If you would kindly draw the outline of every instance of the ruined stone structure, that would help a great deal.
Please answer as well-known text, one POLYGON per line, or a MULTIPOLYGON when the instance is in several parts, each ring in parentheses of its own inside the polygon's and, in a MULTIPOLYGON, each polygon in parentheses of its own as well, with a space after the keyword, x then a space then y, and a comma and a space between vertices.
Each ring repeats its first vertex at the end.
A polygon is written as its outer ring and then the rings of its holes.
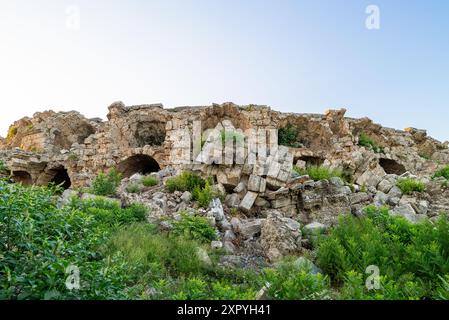
MULTIPOLYGON (((312 114, 280 113, 266 106, 239 106, 232 103, 200 107, 180 107, 166 110, 160 105, 147 105, 127 107, 120 101, 109 106, 108 121, 88 119, 77 112, 58 112, 48 111, 36 114, 31 118, 23 118, 12 125, 6 138, 0 140, 0 158, 10 169, 14 180, 27 184, 45 185, 50 182, 63 183, 65 188, 85 186, 100 172, 115 166, 126 178, 138 173, 147 174, 171 166, 174 148, 183 139, 178 129, 191 128, 194 121, 201 121, 202 131, 220 126, 245 130, 252 129, 277 129, 293 126, 297 132, 295 147, 280 147, 275 162, 269 156, 264 164, 246 165, 218 165, 214 164, 174 165, 178 169, 192 169, 214 177, 216 182, 227 191, 226 205, 257 215, 267 208, 278 210, 286 217, 300 217, 304 223, 315 221, 330 223, 340 213, 349 211, 357 214, 361 207, 374 201, 383 204, 391 204, 402 210, 413 208, 414 213, 418 212, 421 205, 426 207, 426 212, 437 212, 449 205, 443 190, 439 190, 435 201, 428 199, 413 199, 413 205, 396 192, 395 182, 400 175, 416 175, 427 181, 437 168, 449 164, 449 154, 448 143, 442 143, 428 136, 424 130, 409 128, 402 131, 383 127, 366 118, 360 119, 344 118, 345 110, 329 110, 322 115, 312 114), (299 166, 322 165, 332 168, 340 168, 354 181, 350 187, 338 180, 314 182, 291 174, 294 163, 299 166), (365 146, 359 145, 359 137, 363 133, 380 147, 376 152, 365 146)), ((189 141, 184 149, 179 149, 180 154, 191 147, 189 141)))

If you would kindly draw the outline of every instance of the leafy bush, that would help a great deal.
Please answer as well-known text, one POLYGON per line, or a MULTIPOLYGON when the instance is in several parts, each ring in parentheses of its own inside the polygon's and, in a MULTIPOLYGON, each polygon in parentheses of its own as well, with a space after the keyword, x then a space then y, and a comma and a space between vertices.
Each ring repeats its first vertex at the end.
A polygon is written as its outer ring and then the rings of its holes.
POLYGON ((352 272, 349 282, 359 283, 359 274, 365 274, 366 268, 371 265, 378 266, 383 278, 382 283, 384 289, 392 292, 381 292, 380 298, 431 298, 441 283, 437 275, 443 276, 449 273, 449 224, 446 217, 442 217, 434 224, 428 221, 416 224, 412 224, 403 218, 390 216, 387 208, 379 209, 372 206, 365 209, 365 216, 361 218, 350 216, 341 217, 339 223, 331 230, 330 234, 319 242, 317 250, 317 265, 338 284, 343 285, 343 296, 348 297, 353 296, 357 299, 363 292, 363 298, 374 297, 380 292, 376 290, 368 291, 359 286, 348 287, 348 272, 352 272), (349 289, 363 291, 357 294, 349 289), (394 280, 395 284, 390 282, 394 280))
POLYGON ((212 189, 209 182, 206 182, 205 186, 202 188, 198 186, 193 190, 192 194, 192 198, 196 201, 197 201, 200 207, 204 208, 208 208, 209 205, 212 200, 215 196, 215 194, 212 189))
POLYGON ((101 196, 112 196, 116 194, 117 189, 120 184, 121 180, 121 174, 113 168, 106 173, 101 173, 96 177, 92 183, 90 190, 93 194, 101 196))
POLYGON ((203 217, 194 215, 190 215, 185 212, 183 212, 179 221, 173 221, 174 230, 173 231, 176 235, 185 237, 191 239, 206 243, 217 239, 217 235, 214 228, 210 225, 207 219, 203 217))
POLYGON ((153 176, 145 176, 142 180, 142 184, 146 187, 150 187, 155 186, 159 184, 159 181, 157 177, 153 176))
POLYGON ((265 279, 270 285, 268 292, 269 296, 275 299, 290 300, 315 300, 330 299, 330 282, 327 276, 320 274, 313 274, 308 270, 300 268, 290 261, 282 262, 276 269, 265 269, 265 279))
POLYGON ((106 249, 108 255, 113 255, 117 253, 123 254, 129 263, 152 273, 151 277, 154 279, 161 277, 168 277, 170 274, 179 276, 184 275, 190 275, 204 272, 206 267, 202 261, 197 257, 197 253, 198 244, 194 241, 180 237, 169 237, 168 235, 157 233, 157 228, 153 225, 136 224, 122 229, 113 236, 106 249))
POLYGON ((140 184, 135 183, 131 183, 126 187, 126 191, 129 193, 139 193, 141 190, 140 186, 138 185, 140 184))
POLYGON ((147 299, 254 299, 257 291, 254 287, 260 287, 261 280, 252 273, 245 271, 238 271, 208 266, 198 258, 197 251, 200 245, 197 241, 186 238, 182 235, 160 233, 154 225, 135 224, 122 229, 111 239, 106 248, 107 256, 123 255, 129 263, 139 275, 139 280, 132 285, 136 292, 141 292, 140 296, 147 299), (147 291, 148 285, 155 289, 153 295, 148 295, 147 291))
POLYGON ((445 166, 445 167, 441 169, 436 171, 433 176, 433 178, 435 178, 444 177, 444 178, 449 180, 449 166, 445 166))
POLYGON ((342 300, 417 300, 425 295, 425 289, 420 281, 408 276, 403 277, 399 279, 392 279, 387 276, 379 276, 379 282, 380 286, 379 289, 375 289, 367 290, 365 280, 366 275, 353 271, 349 271, 346 275, 344 284, 339 293, 338 298, 342 300))
POLYGON ((0 160, 0 173, 8 173, 9 171, 9 169, 4 162, 0 160))
POLYGON ((288 126, 283 127, 278 130, 278 144, 280 145, 297 148, 300 147, 300 144, 297 139, 298 139, 298 133, 296 128, 290 124, 286 125, 288 126))
POLYGON ((113 226, 129 224, 136 222, 144 221, 148 213, 148 209, 141 204, 135 203, 128 207, 129 208, 122 209, 117 201, 111 201, 107 199, 100 198, 89 200, 81 200, 75 197, 71 201, 69 207, 78 210, 89 213, 105 225, 113 226))
POLYGON ((407 178, 403 179, 400 179, 397 183, 397 187, 405 194, 411 194, 414 192, 421 192, 425 191, 426 187, 424 183, 412 178, 407 178))
POLYGON ((383 148, 380 146, 372 139, 366 134, 362 132, 359 136, 359 143, 357 143, 361 146, 363 146, 371 150, 376 153, 383 153, 383 148))
POLYGON ((344 176, 342 171, 338 169, 334 169, 332 170, 324 166, 311 166, 304 170, 299 168, 296 166, 292 167, 294 171, 301 175, 308 175, 312 180, 317 181, 324 180, 328 180, 333 177, 338 177, 344 180, 344 176))
POLYGON ((167 179, 166 186, 169 192, 180 191, 184 192, 185 191, 193 192, 193 190, 197 187, 203 188, 205 185, 205 181, 200 177, 192 172, 188 171, 184 171, 182 174, 172 178, 167 179))
POLYGON ((103 245, 118 226, 123 223, 140 220, 141 211, 135 208, 121 209, 114 203, 103 201, 89 201, 73 200, 73 206, 67 206, 60 209, 56 207, 55 189, 40 187, 25 187, 0 181, 0 299, 122 299, 130 297, 131 292, 127 290, 127 286, 135 275, 134 266, 130 265, 118 254, 107 257, 100 254, 98 249, 103 245), (81 289, 71 291, 66 288, 65 283, 68 276, 65 269, 71 265, 77 266, 80 270, 81 278, 81 289))

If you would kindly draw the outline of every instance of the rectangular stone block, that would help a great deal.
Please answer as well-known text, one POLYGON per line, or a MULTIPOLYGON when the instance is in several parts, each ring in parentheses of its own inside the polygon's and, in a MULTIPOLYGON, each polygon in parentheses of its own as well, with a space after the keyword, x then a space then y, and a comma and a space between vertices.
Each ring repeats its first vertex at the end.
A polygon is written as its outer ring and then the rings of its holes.
POLYGON ((258 195, 258 193, 257 193, 249 191, 247 193, 241 202, 239 206, 239 209, 245 212, 249 212, 253 206, 256 199, 258 195))

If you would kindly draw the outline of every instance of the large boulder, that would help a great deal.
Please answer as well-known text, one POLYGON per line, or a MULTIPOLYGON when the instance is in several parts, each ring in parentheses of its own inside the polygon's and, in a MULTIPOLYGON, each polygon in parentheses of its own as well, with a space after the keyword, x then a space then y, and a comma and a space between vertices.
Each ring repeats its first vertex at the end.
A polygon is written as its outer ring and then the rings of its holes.
POLYGON ((292 219, 283 217, 279 211, 273 210, 268 213, 268 214, 266 219, 262 222, 261 229, 261 245, 268 259, 273 262, 278 260, 287 255, 298 253, 301 251, 301 236, 302 236, 299 222, 292 219))

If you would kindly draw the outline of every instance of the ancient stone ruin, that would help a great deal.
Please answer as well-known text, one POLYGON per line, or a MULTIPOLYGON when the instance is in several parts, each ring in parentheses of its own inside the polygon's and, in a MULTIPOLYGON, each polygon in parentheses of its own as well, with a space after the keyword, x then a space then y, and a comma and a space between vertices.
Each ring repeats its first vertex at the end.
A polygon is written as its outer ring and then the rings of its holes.
MULTIPOLYGON (((449 211, 449 192, 442 181, 430 178, 436 170, 449 164, 448 142, 442 143, 428 136, 425 131, 412 128, 397 130, 383 127, 367 118, 359 119, 346 118, 344 109, 327 111, 323 114, 278 113, 267 106, 252 105, 240 106, 230 103, 199 107, 183 107, 164 109, 162 105, 144 105, 127 107, 120 101, 109 106, 108 120, 88 119, 77 112, 58 112, 48 111, 34 114, 33 118, 24 118, 13 123, 5 139, 0 139, 0 158, 10 169, 13 180, 28 185, 46 185, 51 182, 62 185, 66 189, 88 186, 98 173, 114 166, 130 182, 136 174, 156 174, 162 179, 185 170, 193 170, 206 177, 212 177, 216 187, 226 195, 224 203, 214 203, 205 215, 209 215, 223 232, 223 243, 231 252, 236 250, 233 240, 237 234, 248 242, 257 239, 258 247, 270 259, 298 250, 302 247, 300 224, 310 228, 324 228, 334 223, 339 214, 360 214, 365 205, 390 206, 392 214, 401 215, 414 222, 426 218, 432 219, 445 211, 449 211), (193 139, 195 122, 201 122, 201 135, 208 130, 219 128, 255 132, 254 140, 256 153, 262 153, 257 147, 262 139, 272 147, 278 142, 257 135, 258 129, 273 130, 294 128, 293 142, 266 151, 261 161, 251 164, 197 162, 193 139), (316 181, 292 171, 294 165, 303 169, 312 166, 321 166, 342 171, 347 178, 346 182, 339 178, 316 181), (403 177, 413 177, 427 184, 426 192, 404 196, 395 184, 403 177), (233 207, 240 212, 241 217, 231 217, 230 211, 233 207), (194 161, 187 163, 172 161, 186 158, 194 161), (369 137, 371 147, 360 140, 369 137)), ((128 194, 121 188, 121 200, 127 202, 135 200, 145 203, 153 209, 153 217, 172 214, 189 208, 189 196, 180 194, 170 195, 164 192, 163 185, 139 195, 128 194)), ((246 161, 252 154, 248 152, 242 156, 246 161)), ((243 143, 248 145, 250 137, 246 137, 243 143)))

